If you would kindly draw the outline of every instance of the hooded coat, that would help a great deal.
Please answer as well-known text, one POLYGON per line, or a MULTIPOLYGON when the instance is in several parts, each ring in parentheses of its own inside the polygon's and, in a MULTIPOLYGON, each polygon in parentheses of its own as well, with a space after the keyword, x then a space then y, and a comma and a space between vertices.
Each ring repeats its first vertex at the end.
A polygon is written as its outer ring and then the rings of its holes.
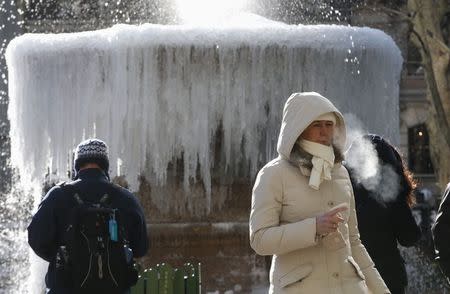
POLYGON ((259 171, 253 188, 251 212, 249 224, 250 234, 250 245, 259 255, 273 255, 270 273, 270 293, 340 293, 344 294, 363 293, 390 293, 360 240, 357 225, 353 192, 348 173, 340 162, 336 162, 331 172, 332 180, 323 180, 318 191, 309 186, 309 175, 304 174, 298 166, 293 163, 292 154, 295 143, 302 132, 319 116, 332 111, 337 117, 333 147, 341 150, 345 147, 346 134, 343 116, 330 101, 318 94, 312 93, 295 93, 287 100, 283 112, 283 118, 277 146, 279 156, 267 164, 259 171), (341 213, 345 221, 339 225, 338 231, 321 238, 316 235, 316 217, 328 211, 333 207, 346 202, 349 209, 341 213))

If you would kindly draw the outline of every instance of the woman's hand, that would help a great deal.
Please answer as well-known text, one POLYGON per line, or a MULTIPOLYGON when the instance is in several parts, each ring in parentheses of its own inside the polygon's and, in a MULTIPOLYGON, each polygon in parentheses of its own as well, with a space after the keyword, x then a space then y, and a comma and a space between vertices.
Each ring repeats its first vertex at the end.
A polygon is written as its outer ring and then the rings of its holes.
POLYGON ((344 222, 344 220, 341 215, 340 212, 344 211, 348 209, 346 206, 342 206, 333 209, 321 215, 316 217, 316 234, 319 235, 325 235, 336 231, 339 223, 344 222))

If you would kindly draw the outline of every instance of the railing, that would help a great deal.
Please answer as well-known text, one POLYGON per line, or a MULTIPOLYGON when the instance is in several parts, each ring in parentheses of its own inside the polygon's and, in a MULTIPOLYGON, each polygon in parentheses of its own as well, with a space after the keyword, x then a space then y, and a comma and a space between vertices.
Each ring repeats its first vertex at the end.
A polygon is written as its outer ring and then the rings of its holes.
POLYGON ((201 267, 200 263, 196 264, 186 263, 183 267, 177 268, 173 268, 168 264, 163 263, 145 270, 142 272, 136 285, 131 288, 131 294, 201 294, 201 267))

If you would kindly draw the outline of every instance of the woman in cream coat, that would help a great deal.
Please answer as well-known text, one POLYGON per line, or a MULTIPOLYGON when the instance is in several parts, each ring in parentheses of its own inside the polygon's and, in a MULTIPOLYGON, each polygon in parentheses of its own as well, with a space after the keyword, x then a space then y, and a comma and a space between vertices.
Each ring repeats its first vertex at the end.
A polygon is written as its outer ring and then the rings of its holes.
POLYGON ((336 293, 348 294, 359 293, 390 293, 360 240, 357 226, 353 193, 347 170, 341 164, 342 159, 341 152, 345 146, 346 134, 343 116, 330 101, 316 93, 294 93, 286 102, 283 113, 283 118, 277 148, 279 156, 264 166, 258 174, 253 190, 250 220, 250 245, 259 255, 273 255, 270 273, 270 293, 305 293, 309 294, 336 293))

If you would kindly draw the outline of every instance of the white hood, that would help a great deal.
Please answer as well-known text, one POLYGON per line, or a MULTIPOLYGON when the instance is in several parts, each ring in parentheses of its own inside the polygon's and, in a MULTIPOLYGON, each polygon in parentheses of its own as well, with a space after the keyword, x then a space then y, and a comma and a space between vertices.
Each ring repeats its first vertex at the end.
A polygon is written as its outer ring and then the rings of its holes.
POLYGON ((277 148, 278 154, 285 158, 289 158, 293 147, 296 141, 300 135, 316 118, 325 113, 332 112, 336 115, 337 119, 333 144, 343 152, 346 141, 346 131, 344 119, 342 115, 334 105, 326 98, 315 92, 305 92, 303 93, 293 93, 288 99, 285 104, 283 112, 283 117, 280 132, 278 139, 277 148))

